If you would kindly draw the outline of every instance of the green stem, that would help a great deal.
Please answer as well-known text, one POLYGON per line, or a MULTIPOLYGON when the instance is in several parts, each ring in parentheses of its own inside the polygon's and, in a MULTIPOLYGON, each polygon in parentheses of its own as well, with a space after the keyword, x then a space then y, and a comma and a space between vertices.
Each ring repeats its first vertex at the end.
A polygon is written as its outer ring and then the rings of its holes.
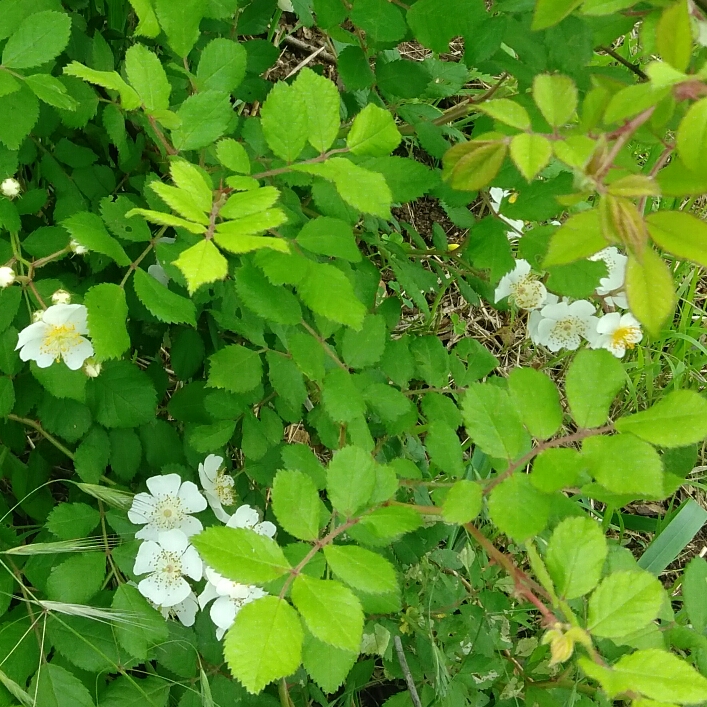
POLYGON ((31 419, 18 416, 10 413, 7 418, 25 425, 35 430, 60 451, 73 461, 74 459, 74 454, 53 436, 45 430, 43 428, 39 423, 31 419))

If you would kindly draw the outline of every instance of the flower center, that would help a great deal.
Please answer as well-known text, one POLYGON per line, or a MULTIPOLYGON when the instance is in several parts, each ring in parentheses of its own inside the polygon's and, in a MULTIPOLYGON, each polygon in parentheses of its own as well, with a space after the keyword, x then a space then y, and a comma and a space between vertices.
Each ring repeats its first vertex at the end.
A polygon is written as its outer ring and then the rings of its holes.
POLYGON ((234 505, 235 501, 235 498, 233 490, 234 480, 230 475, 226 475, 223 471, 219 471, 215 480, 214 487, 215 494, 221 503, 226 506, 234 505))
POLYGON ((531 309, 539 307, 543 302, 545 298, 545 290, 544 286, 530 275, 526 275, 518 280, 519 281, 511 286, 513 296, 517 305, 524 309, 531 309))
POLYGON ((44 337, 40 347, 40 351, 45 354, 52 354, 58 362, 63 354, 67 353, 73 348, 80 344, 82 337, 76 330, 75 324, 63 324, 61 325, 50 325, 48 330, 44 337))
POLYGON ((169 551, 163 550, 159 558, 157 571, 157 575, 160 582, 168 586, 173 584, 182 577, 182 566, 181 559, 177 553, 169 551))
POLYGON ((622 346, 627 349, 633 349, 641 337, 639 328, 635 326, 620 326, 611 335, 611 341, 613 346, 617 347, 622 346))
POLYGON ((179 498, 171 494, 167 494, 159 497, 155 505, 153 513, 152 522, 161 529, 170 529, 178 526, 184 518, 186 513, 179 498))

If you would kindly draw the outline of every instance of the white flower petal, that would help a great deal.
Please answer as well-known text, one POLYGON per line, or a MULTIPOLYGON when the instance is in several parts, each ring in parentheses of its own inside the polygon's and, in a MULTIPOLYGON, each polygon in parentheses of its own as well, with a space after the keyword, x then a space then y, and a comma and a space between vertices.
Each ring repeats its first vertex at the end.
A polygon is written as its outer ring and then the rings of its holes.
POLYGON ((621 314, 617 312, 609 313, 600 318, 597 327, 597 332, 600 334, 611 334, 620 326, 621 320, 621 314))
POLYGON ((215 586, 208 581, 204 589, 201 593, 198 598, 199 607, 202 609, 211 601, 219 597, 220 596, 216 590, 215 586))
POLYGON ((237 607, 235 602, 227 597, 220 597, 211 605, 210 614, 212 620, 216 626, 224 630, 228 630, 232 625, 235 619, 237 612, 237 607))
POLYGON ((182 569, 182 573, 190 577, 196 581, 200 581, 202 579, 203 569, 203 564, 196 548, 190 545, 186 548, 181 556, 182 569))
POLYGON ((151 494, 144 493, 139 493, 134 496, 132 505, 128 513, 128 517, 131 522, 135 524, 143 524, 148 523, 155 508, 155 499, 151 494))
POLYGON ((31 324, 23 329, 18 336, 18 341, 16 346, 16 350, 27 345, 27 343, 31 341, 42 340, 49 329, 48 325, 41 321, 39 321, 31 324))
POLYGON ((203 530, 203 525, 197 518, 187 515, 182 520, 179 525, 179 530, 183 532, 188 538, 199 533, 203 530))
POLYGON ((260 519, 257 511, 248 505, 241 505, 231 517, 227 523, 227 527, 242 528, 253 528, 258 523, 260 519))
POLYGON ((80 341, 81 342, 62 353, 62 358, 69 369, 73 370, 77 370, 81 368, 86 360, 94 355, 94 349, 92 345, 87 339, 80 337, 80 341))
POLYGON ((255 526, 255 530, 258 534, 272 538, 273 538, 277 531, 277 529, 275 525, 269 521, 263 521, 255 526))
MULTIPOLYGON (((189 546, 189 542, 187 536, 180 529, 173 529, 160 533, 158 543, 166 550, 181 555, 186 551, 189 546)), ((198 573, 201 574, 201 566, 198 573)))
POLYGON ((186 599, 173 607, 172 608, 180 622, 186 627, 190 627, 194 625, 197 612, 199 608, 196 597, 192 591, 186 599))
POLYGON ((199 512, 205 510, 207 506, 207 501, 194 483, 190 481, 182 483, 177 495, 182 502, 185 510, 190 513, 199 512))
POLYGON ((151 541, 146 541, 141 544, 138 550, 133 570, 134 574, 139 575, 154 571, 157 565, 157 561, 162 551, 158 543, 151 541))
POLYGON ((154 496, 165 495, 172 495, 177 496, 182 483, 181 478, 177 473, 154 476, 147 479, 146 484, 149 490, 154 496))
POLYGON ((578 300, 569 305, 569 312, 573 315, 581 317, 587 317, 595 314, 596 308, 594 304, 586 300, 578 300))
POLYGON ((76 326, 76 321, 86 321, 87 314, 87 310, 84 305, 76 304, 57 304, 49 307, 43 312, 42 320, 47 324, 56 325, 63 325, 70 322, 76 326))

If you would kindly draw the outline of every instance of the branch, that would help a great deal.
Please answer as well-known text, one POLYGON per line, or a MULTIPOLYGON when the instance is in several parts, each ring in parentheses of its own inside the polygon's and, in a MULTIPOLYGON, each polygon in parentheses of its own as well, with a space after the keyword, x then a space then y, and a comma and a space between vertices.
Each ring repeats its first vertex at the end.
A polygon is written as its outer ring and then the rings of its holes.
POLYGON ((41 424, 31 419, 22 417, 12 414, 8 414, 7 418, 25 425, 35 430, 60 451, 73 461, 74 459, 74 454, 53 436, 42 428, 41 424))
MULTIPOLYGON (((325 161, 330 157, 336 154, 340 154, 349 152, 349 147, 344 148, 337 148, 321 154, 314 158, 297 163, 299 165, 320 163, 325 161)), ((261 179, 286 173, 292 170, 293 165, 288 165, 288 166, 277 168, 249 176, 254 179, 261 179)))
POLYGON ((638 65, 632 63, 623 57, 610 47, 603 46, 599 46, 596 51, 600 51, 610 56, 635 74, 643 81, 648 81, 649 77, 642 71, 638 65))
POLYGON ((415 683, 408 665, 405 655, 400 637, 396 635, 394 638, 394 644, 400 665, 402 669, 411 699, 413 703, 414 707, 422 707, 421 701, 416 689, 415 683))

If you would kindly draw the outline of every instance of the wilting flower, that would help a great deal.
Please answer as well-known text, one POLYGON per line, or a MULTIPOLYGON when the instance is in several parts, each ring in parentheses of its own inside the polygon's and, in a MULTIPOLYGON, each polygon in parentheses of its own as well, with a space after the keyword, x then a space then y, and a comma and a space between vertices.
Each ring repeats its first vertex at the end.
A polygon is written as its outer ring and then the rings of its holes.
POLYGON ((516 260, 515 269, 502 277, 495 291, 495 303, 508 296, 520 309, 533 310, 542 307, 546 301, 547 291, 543 283, 530 273, 531 267, 527 260, 516 260))
POLYGON ((247 528, 252 530, 259 534, 272 538, 276 532, 276 526, 272 523, 268 521, 260 521, 260 517, 257 511, 249 505, 241 505, 226 523, 227 527, 238 528, 247 528))
POLYGON ((34 360, 40 368, 45 368, 62 359, 71 370, 78 370, 83 365, 85 360, 94 354, 93 346, 84 335, 89 335, 86 306, 75 304, 64 305, 60 304, 51 306, 42 312, 37 313, 36 321, 20 332, 16 349, 20 349, 20 357, 23 361, 34 360))
POLYGON ((611 246, 603 249, 588 259, 595 261, 603 261, 607 267, 608 272, 606 277, 600 279, 600 284, 596 290, 596 294, 604 298, 605 302, 625 309, 628 306, 626 296, 623 291, 628 257, 619 252, 616 247, 611 246))
POLYGON ((145 525, 134 536, 139 539, 155 540, 165 531, 178 529, 188 537, 199 532, 203 529, 201 522, 190 514, 202 511, 207 507, 207 503, 195 484, 189 481, 183 482, 177 473, 150 477, 146 482, 150 493, 138 493, 134 498, 133 503, 127 515, 131 523, 145 525))
POLYGON ((138 551, 134 566, 134 573, 138 575, 149 574, 137 584, 140 593, 155 604, 163 608, 169 608, 184 602, 192 592, 191 588, 185 577, 190 577, 198 582, 202 577, 202 562, 195 548, 189 544, 188 538, 181 530, 173 529, 160 534, 157 541, 149 540, 142 543, 138 551))
POLYGON ((536 343, 542 344, 554 352, 564 348, 571 350, 575 350, 579 347, 582 337, 592 342, 596 336, 597 319, 594 305, 584 299, 569 304, 565 301, 547 305, 540 311, 541 318, 537 325, 536 343))
POLYGON ((234 482, 233 476, 225 473, 223 466, 223 457, 211 454, 199 466, 199 476, 204 493, 209 504, 217 518, 223 522, 228 522, 231 517, 222 507, 235 505, 234 482))
POLYGON ((21 186, 18 180, 11 178, 5 178, 0 185, 0 192, 6 197, 12 199, 16 197, 20 194, 21 190, 21 186))
POLYGON ((12 267, 6 266, 2 266, 0 269, 0 288, 4 288, 9 286, 13 284, 15 280, 16 276, 15 272, 12 267))
POLYGON ((627 349, 632 349, 642 338, 642 330, 640 324, 633 315, 629 313, 621 314, 617 311, 602 316, 597 323, 597 339, 592 343, 593 348, 604 348, 608 350, 615 356, 619 358, 623 357, 627 349))

